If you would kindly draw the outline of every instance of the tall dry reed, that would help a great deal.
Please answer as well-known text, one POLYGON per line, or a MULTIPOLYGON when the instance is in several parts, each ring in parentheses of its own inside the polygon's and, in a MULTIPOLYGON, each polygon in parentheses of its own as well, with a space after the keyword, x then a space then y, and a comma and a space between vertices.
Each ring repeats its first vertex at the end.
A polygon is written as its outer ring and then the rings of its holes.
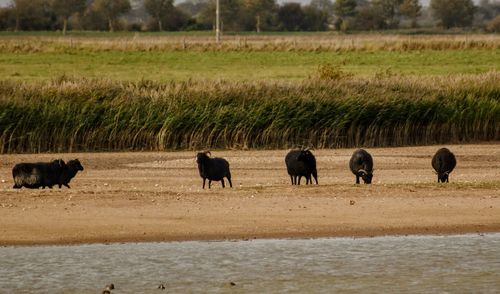
POLYGON ((49 82, 27 83, 13 81, 0 81, 0 153, 27 152, 40 152, 134 150, 166 150, 212 148, 287 148, 299 145, 307 145, 324 148, 363 146, 392 146, 500 140, 500 73, 492 72, 487 74, 456 77, 429 78, 393 77, 377 79, 349 78, 329 81, 310 80, 299 83, 275 82, 271 83, 217 82, 188 81, 184 82, 160 83, 149 81, 129 82, 62 78, 49 82))

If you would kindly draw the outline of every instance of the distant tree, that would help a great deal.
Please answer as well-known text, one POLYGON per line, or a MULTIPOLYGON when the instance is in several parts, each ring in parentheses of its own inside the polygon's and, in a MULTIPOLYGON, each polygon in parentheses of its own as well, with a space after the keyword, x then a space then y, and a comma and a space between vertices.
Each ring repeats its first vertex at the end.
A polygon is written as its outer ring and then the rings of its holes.
POLYGON ((353 17, 355 16, 357 12, 356 10, 357 4, 356 0, 336 0, 334 4, 333 5, 333 12, 335 16, 337 19, 335 23, 335 25, 338 30, 342 28, 346 28, 347 20, 348 18, 353 17))
POLYGON ((95 30, 102 31, 109 30, 109 24, 107 19, 105 15, 94 7, 94 5, 90 5, 83 14, 78 14, 70 20, 73 22, 71 23, 73 27, 77 27, 82 30, 95 30))
POLYGON ((276 11, 277 5, 275 0, 245 0, 243 6, 246 12, 252 15, 255 24, 255 28, 256 32, 260 32, 264 18, 269 18, 271 14, 272 14, 276 11))
POLYGON ((15 22, 15 20, 14 11, 12 7, 2 7, 4 8, 0 8, 0 30, 6 30, 12 27, 15 22))
POLYGON ((325 12, 330 18, 333 14, 333 4, 331 0, 311 0, 310 4, 309 5, 310 7, 325 12))
POLYGON ((21 18, 25 15, 27 15, 29 10, 30 10, 30 5, 31 1, 29 0, 13 0, 13 10, 15 17, 15 27, 14 31, 16 32, 20 30, 21 20, 21 18))
POLYGON ((326 25, 327 29, 328 27, 334 20, 333 4, 332 0, 311 0, 310 4, 309 5, 310 7, 320 11, 323 13, 326 13, 327 17, 327 21, 326 25))
POLYGON ((287 31, 295 31, 300 30, 305 15, 299 3, 286 3, 278 9, 278 19, 282 27, 287 31))
POLYGON ((173 1, 174 0, 145 0, 144 3, 146 11, 154 18, 158 25, 159 32, 163 30, 162 21, 162 16, 170 13, 174 10, 173 1))
POLYGON ((399 24, 400 18, 399 20, 400 14, 399 9, 404 0, 373 0, 372 5, 379 11, 384 22, 382 29, 390 29, 397 28, 399 24))
POLYGON ((400 6, 400 10, 401 14, 407 17, 411 20, 411 27, 413 28, 417 27, 417 19, 421 14, 421 5, 419 4, 419 0, 404 0, 402 4, 400 6))
POLYGON ((302 28, 307 31, 323 31, 328 28, 328 24, 329 18, 327 12, 319 9, 310 5, 303 7, 304 17, 302 25, 302 28))
POLYGON ((96 11, 103 14, 106 18, 108 22, 109 31, 112 32, 114 31, 114 24, 119 16, 130 11, 131 7, 129 0, 96 0, 93 2, 93 6, 96 11))
POLYGON ((371 3, 366 3, 357 8, 358 11, 353 21, 353 28, 359 30, 379 30, 385 28, 385 22, 382 16, 382 12, 380 7, 371 3))
POLYGON ((479 12, 484 15, 485 19, 489 20, 498 17, 500 14, 500 1, 496 0, 492 1, 488 0, 481 0, 477 8, 478 12, 479 12))
POLYGON ((500 15, 500 1, 496 0, 492 1, 488 0, 481 0, 478 5, 475 16, 474 15, 475 21, 476 23, 477 21, 478 26, 483 26, 488 22, 494 18, 500 15))
POLYGON ((486 29, 488 32, 495 33, 499 33, 500 31, 500 15, 497 15, 496 17, 489 21, 486 25, 486 29))
POLYGON ((430 5, 433 15, 435 19, 439 20, 441 25, 446 28, 457 27, 463 27, 470 26, 473 20, 475 9, 476 9, 472 1, 473 0, 431 0, 430 5))
POLYGON ((44 0, 12 0, 12 12, 14 13, 15 23, 15 31, 18 31, 22 29, 27 30, 52 30, 56 21, 56 17, 49 5, 48 1, 44 0))
POLYGON ((185 13, 181 10, 176 7, 174 7, 165 14, 161 16, 163 29, 165 30, 174 31, 185 29, 190 25, 194 25, 194 21, 185 13))
POLYGON ((189 16, 192 17, 196 17, 200 15, 203 10, 205 10, 208 5, 209 5, 209 1, 207 0, 187 0, 189 1, 182 2, 176 5, 177 9, 178 8, 189 16))
POLYGON ((65 35, 67 30, 67 26, 69 17, 74 14, 79 12, 83 12, 86 7, 86 0, 52 0, 51 5, 52 3, 52 8, 58 17, 62 18, 63 22, 63 35, 65 35))

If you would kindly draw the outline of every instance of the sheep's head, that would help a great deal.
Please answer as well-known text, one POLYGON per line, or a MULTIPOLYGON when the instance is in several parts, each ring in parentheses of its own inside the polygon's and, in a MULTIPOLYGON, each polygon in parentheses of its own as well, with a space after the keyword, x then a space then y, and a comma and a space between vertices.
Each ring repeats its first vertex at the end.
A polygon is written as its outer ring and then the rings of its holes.
POLYGON ((447 182, 449 177, 450 172, 448 171, 441 173, 437 173, 438 177, 438 180, 444 183, 445 182, 447 182))
POLYGON ((68 165, 70 165, 76 170, 83 171, 84 169, 79 160, 77 159, 73 160, 70 160, 68 163, 68 165))
POLYGON ((300 161, 308 161, 315 157, 313 156, 312 152, 308 149, 310 148, 306 148, 306 149, 301 150, 298 156, 297 155, 297 160, 300 161))
POLYGON ((373 176, 373 170, 369 171, 363 170, 365 169, 360 169, 357 174, 359 176, 362 178, 365 184, 371 184, 373 176))
POLYGON ((210 151, 200 151, 202 152, 198 152, 196 157, 197 159, 197 163, 200 164, 204 163, 208 158, 209 160, 209 154, 211 155, 210 151))

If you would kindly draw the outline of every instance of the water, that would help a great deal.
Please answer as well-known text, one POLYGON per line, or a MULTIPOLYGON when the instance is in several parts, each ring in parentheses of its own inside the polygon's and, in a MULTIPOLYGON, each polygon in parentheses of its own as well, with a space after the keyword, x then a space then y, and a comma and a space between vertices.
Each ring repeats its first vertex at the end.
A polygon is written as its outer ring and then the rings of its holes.
POLYGON ((0 247, 0 293, 99 293, 107 283, 114 283, 116 288, 113 293, 323 293, 386 293, 397 292, 426 293, 500 293, 500 233, 485 235, 384 237, 368 238, 330 238, 306 240, 262 240, 231 242, 186 242, 64 246, 16 247, 0 247), (165 292, 156 288, 161 281, 166 285, 165 292))

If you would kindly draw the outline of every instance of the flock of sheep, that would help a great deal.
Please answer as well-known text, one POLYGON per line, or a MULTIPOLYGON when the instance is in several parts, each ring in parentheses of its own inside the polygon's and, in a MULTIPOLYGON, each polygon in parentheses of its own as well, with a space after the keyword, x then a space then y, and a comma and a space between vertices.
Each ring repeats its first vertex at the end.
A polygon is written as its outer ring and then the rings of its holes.
MULTIPOLYGON (((69 183, 78 171, 83 171, 83 167, 78 159, 71 160, 66 163, 61 159, 50 162, 28 163, 16 164, 12 170, 14 181, 14 188, 18 189, 24 187, 33 189, 51 187, 58 185, 60 189, 63 185, 70 188, 69 183)), ((305 176, 306 184, 312 183, 312 177, 318 185, 318 178, 316 164, 316 160, 310 149, 305 149, 291 150, 285 157, 286 168, 291 180, 291 185, 300 185, 301 178, 305 176)), ((197 152, 197 163, 200 177, 203 179, 203 190, 208 179, 208 188, 211 188, 212 181, 220 181, 224 189, 225 185, 224 177, 232 188, 231 175, 228 161, 223 158, 211 158, 209 151, 197 152)), ((350 160, 349 165, 351 171, 356 177, 356 184, 360 184, 360 177, 366 185, 371 183, 373 176, 373 158, 365 149, 358 149, 353 154, 350 160)), ((456 166, 456 159, 453 153, 447 148, 441 148, 435 154, 432 159, 432 165, 438 177, 438 182, 448 182, 449 175, 456 166)))
MULTIPOLYGON (((312 177, 318 185, 316 160, 310 149, 306 149, 292 150, 286 155, 285 160, 287 171, 290 177, 292 185, 300 185, 301 178, 305 176, 306 184, 312 183, 312 177)), ((232 188, 229 164, 224 158, 209 158, 210 151, 204 151, 197 154, 197 160, 199 173, 203 181, 203 188, 205 188, 205 183, 208 178, 210 189, 212 181, 221 181, 222 187, 225 188, 224 178, 226 178, 232 188)), ((356 184, 360 184, 360 177, 367 184, 371 184, 373 176, 373 158, 365 149, 357 149, 353 154, 349 162, 350 171, 356 176, 356 184)), ((432 159, 432 165, 438 177, 438 182, 448 182, 449 175, 456 166, 456 159, 453 153, 447 148, 441 148, 435 154, 432 159)))

